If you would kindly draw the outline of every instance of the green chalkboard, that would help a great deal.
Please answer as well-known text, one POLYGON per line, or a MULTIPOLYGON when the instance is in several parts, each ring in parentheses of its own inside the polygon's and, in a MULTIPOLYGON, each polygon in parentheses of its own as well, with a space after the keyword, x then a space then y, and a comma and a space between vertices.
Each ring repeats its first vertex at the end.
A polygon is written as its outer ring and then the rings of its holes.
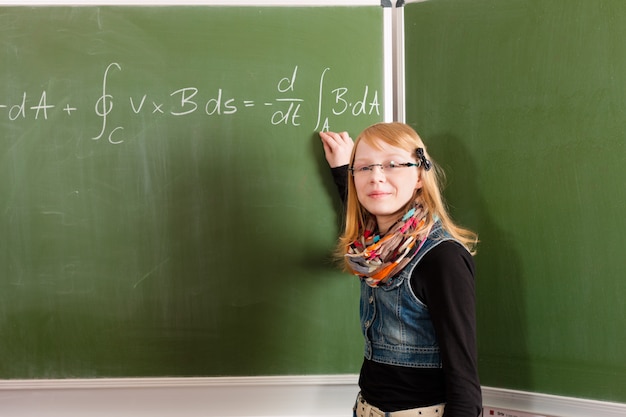
POLYGON ((621 0, 438 0, 405 6, 407 121, 423 134, 434 156, 448 171, 447 197, 457 219, 478 231, 482 240, 477 257, 477 283, 480 374, 483 385, 579 397, 626 402, 626 278, 626 263, 622 252, 626 242, 626 50, 626 3, 621 0))
POLYGON ((62 378, 356 373, 362 345, 358 327, 358 284, 338 270, 330 259, 338 231, 338 200, 316 131, 326 128, 356 131, 383 118, 383 8, 376 6, 336 7, 221 7, 213 6, 121 7, 0 7, 0 363, 0 378, 62 378))

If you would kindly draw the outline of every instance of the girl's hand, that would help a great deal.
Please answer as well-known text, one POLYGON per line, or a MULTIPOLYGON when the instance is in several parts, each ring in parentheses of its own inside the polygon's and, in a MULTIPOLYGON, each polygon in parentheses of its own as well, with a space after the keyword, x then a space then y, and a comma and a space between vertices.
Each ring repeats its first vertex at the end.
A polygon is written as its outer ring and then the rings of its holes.
POLYGON ((333 168, 349 164, 354 142, 347 132, 335 133, 337 132, 318 132, 322 141, 326 159, 330 167, 333 168))

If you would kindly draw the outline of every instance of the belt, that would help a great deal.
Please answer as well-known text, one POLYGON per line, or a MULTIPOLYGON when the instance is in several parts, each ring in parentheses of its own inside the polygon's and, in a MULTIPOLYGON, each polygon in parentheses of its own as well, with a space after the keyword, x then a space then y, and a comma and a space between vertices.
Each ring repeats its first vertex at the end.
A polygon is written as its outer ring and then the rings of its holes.
POLYGON ((385 412, 374 406, 367 403, 359 393, 355 406, 356 417, 442 417, 444 412, 445 404, 440 404, 427 407, 422 407, 398 411, 392 412, 385 412))

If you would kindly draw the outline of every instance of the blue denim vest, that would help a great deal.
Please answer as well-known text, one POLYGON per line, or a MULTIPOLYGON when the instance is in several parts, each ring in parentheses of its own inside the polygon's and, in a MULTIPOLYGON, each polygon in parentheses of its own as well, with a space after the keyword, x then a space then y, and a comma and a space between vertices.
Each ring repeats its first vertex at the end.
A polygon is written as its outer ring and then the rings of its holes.
POLYGON ((365 348, 364 353, 366 358, 380 363, 417 368, 441 368, 440 350, 427 306, 413 293, 410 283, 411 274, 424 255, 443 241, 454 240, 448 233, 443 230, 440 223, 436 222, 428 237, 418 252, 405 268, 380 287, 372 288, 361 279, 360 319, 362 331, 365 339, 365 348))

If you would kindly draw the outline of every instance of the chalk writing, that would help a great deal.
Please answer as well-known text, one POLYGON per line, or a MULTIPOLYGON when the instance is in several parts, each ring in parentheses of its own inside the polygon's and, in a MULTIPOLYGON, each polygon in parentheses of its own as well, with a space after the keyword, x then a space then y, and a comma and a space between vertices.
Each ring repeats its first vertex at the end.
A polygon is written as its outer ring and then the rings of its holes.
MULTIPOLYGON (((129 111, 136 115, 145 114, 181 117, 197 114, 214 117, 219 116, 231 116, 243 111, 257 107, 267 108, 267 122, 274 126, 303 126, 302 106, 306 100, 298 96, 298 76, 299 68, 296 64, 285 76, 279 77, 275 80, 276 96, 270 100, 251 97, 238 98, 228 93, 224 88, 218 87, 208 92, 192 85, 174 89, 169 92, 167 100, 155 98, 149 92, 134 96, 115 96, 109 86, 113 84, 119 76, 123 76, 124 68, 117 62, 109 63, 102 73, 100 95, 94 99, 93 110, 99 121, 99 126, 90 139, 97 140, 105 139, 111 144, 124 144, 124 126, 115 122, 114 116, 119 112, 129 111)), ((317 102, 317 115, 315 124, 311 125, 313 130, 330 130, 329 121, 330 115, 339 116, 381 115, 381 105, 378 91, 365 84, 357 93, 343 86, 327 87, 326 75, 332 68, 325 68, 320 75, 317 102)), ((35 95, 35 100, 25 90, 16 103, 3 103, 0 96, 0 111, 4 109, 5 115, 0 113, 0 117, 6 117, 10 121, 31 118, 40 121, 48 121, 53 111, 58 108, 57 116, 71 117, 80 110, 74 103, 65 102, 58 105, 50 101, 46 89, 35 95), (26 105, 36 101, 36 105, 26 105)))
MULTIPOLYGON (((120 65, 116 63, 112 63, 105 69, 102 85, 102 94, 95 104, 95 113, 102 119, 102 128, 99 135, 98 135, 92 139, 100 139, 104 135, 107 128, 107 118, 113 107, 113 96, 107 93, 107 83, 109 70, 114 67, 121 71, 120 65)), ((108 137, 109 141, 114 144, 122 143, 122 141, 114 141, 112 138, 113 133, 118 130, 123 128, 119 126, 112 130, 108 137)))

